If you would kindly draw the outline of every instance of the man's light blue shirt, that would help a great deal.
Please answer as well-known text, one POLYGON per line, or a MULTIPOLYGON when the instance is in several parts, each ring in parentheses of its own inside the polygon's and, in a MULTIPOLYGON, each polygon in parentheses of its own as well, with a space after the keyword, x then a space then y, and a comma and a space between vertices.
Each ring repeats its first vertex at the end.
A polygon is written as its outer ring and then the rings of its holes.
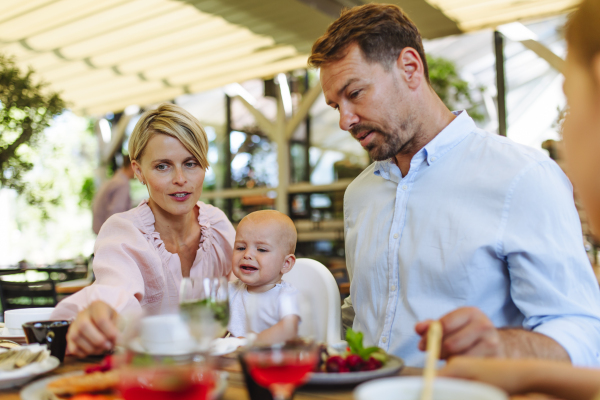
POLYGON ((579 217, 574 204, 571 184, 557 164, 540 151, 517 144, 508 139, 479 129, 464 110, 441 132, 412 158, 408 174, 403 177, 398 167, 390 160, 372 163, 348 187, 344 200, 346 256, 351 282, 350 292, 355 313, 354 328, 364 332, 366 341, 402 358, 411 366, 423 366, 424 354, 417 349, 419 338, 414 329, 415 323, 427 319, 436 319, 460 307, 475 306, 482 310, 497 327, 522 327, 551 337, 565 348, 576 366, 600 366, 600 291, 584 249, 579 217))

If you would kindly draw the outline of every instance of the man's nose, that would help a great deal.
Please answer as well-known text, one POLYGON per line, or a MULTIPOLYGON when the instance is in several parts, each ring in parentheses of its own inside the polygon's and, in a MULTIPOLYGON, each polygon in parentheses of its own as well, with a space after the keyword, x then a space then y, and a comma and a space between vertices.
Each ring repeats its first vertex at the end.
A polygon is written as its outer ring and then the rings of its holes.
POLYGON ((355 125, 359 122, 359 118, 356 114, 353 109, 346 107, 341 107, 341 105, 339 109, 340 115, 340 120, 339 125, 342 130, 348 131, 355 125))

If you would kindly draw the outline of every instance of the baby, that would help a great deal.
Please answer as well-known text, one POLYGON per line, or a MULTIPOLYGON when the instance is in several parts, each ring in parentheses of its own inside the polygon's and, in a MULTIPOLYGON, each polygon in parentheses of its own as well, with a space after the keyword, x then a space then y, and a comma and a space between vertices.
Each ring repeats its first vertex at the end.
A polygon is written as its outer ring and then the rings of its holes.
POLYGON ((282 280, 283 275, 291 270, 296 260, 294 254, 297 236, 295 227, 291 219, 283 213, 272 210, 264 210, 251 213, 242 219, 237 228, 233 254, 233 273, 238 279, 230 284, 229 294, 230 298, 230 319, 229 330, 234 337, 246 337, 248 332, 257 332, 257 341, 265 343, 279 343, 296 337, 300 320, 298 306, 298 291, 288 283, 282 280))

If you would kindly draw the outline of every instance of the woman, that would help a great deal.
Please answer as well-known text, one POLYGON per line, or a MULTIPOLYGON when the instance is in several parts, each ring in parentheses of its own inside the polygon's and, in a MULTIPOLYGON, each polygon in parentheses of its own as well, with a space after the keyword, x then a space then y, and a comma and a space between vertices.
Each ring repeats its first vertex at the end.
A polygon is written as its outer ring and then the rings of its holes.
MULTIPOLYGON (((589 216, 591 226, 596 235, 600 234, 600 147, 600 0, 584 0, 567 24, 566 37, 568 45, 568 54, 566 64, 564 89, 569 106, 569 113, 565 122, 563 135, 569 174, 589 216)), ((527 360, 473 359, 459 357, 450 360, 447 366, 441 371, 442 375, 479 380, 499 386, 511 394, 534 392, 544 393, 566 399, 592 399, 600 393, 600 370, 572 368, 569 364, 537 360, 527 360)))
POLYGON ((208 164, 207 158, 208 142, 205 132, 194 117, 176 105, 165 104, 142 115, 130 137, 129 151, 135 176, 148 188, 149 198, 132 210, 111 216, 102 226, 95 245, 93 266, 96 277, 95 284, 60 302, 52 316, 53 319, 74 319, 68 334, 68 352, 78 356, 101 353, 113 348, 117 334, 116 324, 119 313, 163 313, 175 309, 178 304, 180 283, 183 277, 225 276, 230 273, 235 230, 223 212, 216 208, 198 201, 208 164))

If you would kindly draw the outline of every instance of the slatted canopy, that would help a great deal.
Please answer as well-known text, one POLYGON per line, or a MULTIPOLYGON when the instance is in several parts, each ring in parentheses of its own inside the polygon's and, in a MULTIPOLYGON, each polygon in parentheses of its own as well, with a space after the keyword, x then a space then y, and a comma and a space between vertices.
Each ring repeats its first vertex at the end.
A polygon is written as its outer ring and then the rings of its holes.
MULTIPOLYGON (((305 67, 308 53, 315 39, 321 35, 342 6, 360 4, 359 0, 43 0, 0 0, 0 52, 13 56, 22 67, 32 67, 40 78, 49 83, 51 89, 62 92, 72 109, 81 114, 94 115, 119 111, 132 104, 145 105, 171 99, 185 93, 194 93, 253 78, 268 77, 280 72, 305 67)), ((564 13, 576 7, 576 0, 391 0, 405 9, 421 30, 423 37, 433 38, 490 27, 512 21, 564 13)))

